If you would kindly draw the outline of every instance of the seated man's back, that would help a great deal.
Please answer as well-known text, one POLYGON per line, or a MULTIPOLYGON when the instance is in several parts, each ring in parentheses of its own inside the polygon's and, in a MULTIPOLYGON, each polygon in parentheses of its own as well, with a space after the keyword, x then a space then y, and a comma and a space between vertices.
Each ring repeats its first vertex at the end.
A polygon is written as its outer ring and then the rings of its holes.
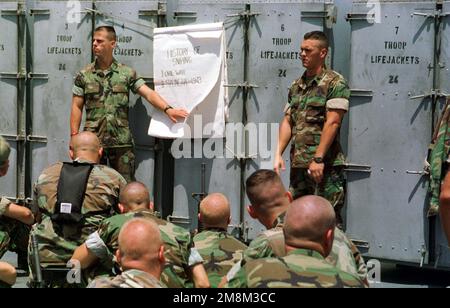
POLYGON ((70 258, 77 247, 93 232, 98 228, 103 220, 113 214, 118 201, 121 188, 126 185, 125 181, 119 173, 112 169, 106 166, 98 165, 94 166, 88 180, 85 197, 82 208, 82 213, 84 217, 80 224, 65 226, 61 224, 53 222, 51 217, 54 213, 55 209, 57 190, 57 186, 63 163, 58 163, 43 171, 35 186, 34 193, 36 199, 42 216, 41 222, 33 228, 32 233, 38 237, 40 259, 41 263, 56 264, 65 264, 70 258))
POLYGON ((98 231, 98 236, 106 246, 109 252, 109 256, 112 257, 114 253, 118 248, 118 239, 121 228, 125 223, 134 218, 143 218, 152 220, 158 225, 163 243, 164 247, 164 254, 166 262, 163 272, 161 276, 161 281, 169 287, 180 288, 189 286, 189 279, 186 273, 190 265, 189 262, 190 250, 193 246, 193 242, 190 233, 186 230, 167 221, 157 218, 151 210, 141 210, 137 211, 122 214, 113 216, 103 221, 98 231))
MULTIPOLYGON (((335 228, 335 235, 332 249, 330 254, 326 259, 330 264, 346 272, 357 276, 368 285, 367 280, 367 268, 363 258, 360 252, 347 236, 339 228, 335 228)), ((250 243, 249 247, 244 252, 244 259, 246 260, 259 259, 271 257, 282 257, 286 256, 286 252, 284 248, 284 237, 282 228, 276 228, 274 229, 265 231, 250 243)))
MULTIPOLYGON (((286 214, 282 234, 274 234, 267 236, 268 240, 272 236, 279 242, 284 243, 285 256, 281 257, 252 260, 246 259, 242 267, 235 272, 234 268, 228 276, 228 287, 302 287, 319 288, 364 287, 363 281, 357 276, 337 268, 325 259, 331 253, 335 236, 336 224, 335 214, 331 205, 326 199, 316 196, 306 196, 294 201, 289 207, 286 214)), ((272 250, 271 245, 266 245, 265 253, 272 250)), ((280 251, 284 249, 272 249, 280 251)))
POLYGON ((360 288, 364 287, 363 283, 355 276, 340 270, 330 264, 317 252, 305 249, 298 249, 291 252, 286 256, 282 258, 268 258, 248 261, 234 277, 228 282, 227 287, 232 288, 330 288, 360 288))
MULTIPOLYGON (((83 132, 72 138, 70 152, 73 163, 57 163, 49 167, 42 172, 34 186, 34 200, 39 211, 40 218, 31 233, 37 241, 39 257, 42 267, 56 266, 65 267, 77 247, 94 231, 98 228, 103 219, 110 216, 116 211, 121 189, 127 184, 124 178, 116 171, 106 166, 98 165, 103 150, 95 134, 87 132, 83 132)), ((29 244, 29 263, 33 264, 33 247, 29 244)))
POLYGON ((205 261, 204 265, 212 288, 217 288, 222 279, 235 264, 242 259, 242 251, 248 247, 227 233, 227 227, 230 222, 230 207, 227 198, 221 194, 215 193, 208 196, 201 202, 200 207, 199 221, 203 224, 204 230, 194 237, 195 246, 201 256, 205 261))

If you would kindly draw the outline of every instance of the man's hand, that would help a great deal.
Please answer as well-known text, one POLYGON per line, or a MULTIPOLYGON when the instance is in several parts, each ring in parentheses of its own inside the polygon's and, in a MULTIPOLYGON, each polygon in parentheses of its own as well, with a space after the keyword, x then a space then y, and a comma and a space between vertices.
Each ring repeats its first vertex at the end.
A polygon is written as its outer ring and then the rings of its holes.
POLYGON ((282 172, 286 170, 285 162, 281 154, 276 154, 274 164, 274 170, 279 176, 280 174, 280 168, 282 172))
POLYGON ((323 163, 319 164, 313 161, 310 165, 308 171, 308 173, 314 181, 318 184, 319 184, 322 182, 323 178, 323 174, 325 165, 323 163))
POLYGON ((182 109, 175 109, 171 108, 166 111, 167 116, 175 123, 179 122, 178 121, 177 118, 181 118, 184 119, 188 117, 189 115, 189 114, 186 110, 182 109))

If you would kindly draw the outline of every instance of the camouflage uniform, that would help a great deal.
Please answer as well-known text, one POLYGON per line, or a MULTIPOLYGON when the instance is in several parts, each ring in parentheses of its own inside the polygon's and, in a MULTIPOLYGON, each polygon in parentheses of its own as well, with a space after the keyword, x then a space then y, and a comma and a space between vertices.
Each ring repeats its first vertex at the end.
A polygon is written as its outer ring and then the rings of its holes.
POLYGON ((233 265, 242 259, 242 251, 247 248, 247 246, 228 234, 226 230, 218 229, 209 229, 203 231, 195 236, 194 239, 195 246, 202 257, 205 261, 204 265, 212 288, 217 288, 221 281, 222 277, 226 275, 233 265))
POLYGON ((193 246, 192 237, 188 231, 171 223, 156 217, 151 211, 143 210, 144 211, 131 212, 124 214, 116 215, 103 221, 96 235, 91 236, 86 243, 88 247, 94 254, 103 259, 112 257, 114 253, 118 248, 118 238, 120 230, 125 223, 134 218, 147 218, 152 220, 158 224, 165 249, 166 265, 160 279, 169 287, 175 288, 192 287, 189 282, 189 278, 186 273, 189 267, 203 261, 198 259, 190 260, 193 246))
POLYGON ((226 287, 231 288, 290 288, 294 287, 299 288, 342 288, 346 287, 353 288, 363 288, 364 285, 357 276, 344 272, 333 266, 328 262, 316 251, 304 249, 297 249, 288 253, 287 256, 280 258, 270 258, 248 261, 227 284, 226 287))
POLYGON ((318 186, 307 173, 310 164, 320 143, 321 136, 326 117, 327 110, 331 109, 348 111, 350 92, 346 80, 340 75, 334 71, 325 69, 321 74, 310 80, 307 79, 306 74, 294 82, 289 91, 287 113, 290 117, 290 124, 292 128, 290 189, 295 200, 301 196, 314 194, 322 196, 331 202, 338 216, 339 223, 341 223, 340 211, 344 204, 345 191, 344 186, 343 166, 346 161, 339 140, 339 132, 324 158, 325 167, 323 180, 318 186))
POLYGON ((100 277, 96 279, 89 284, 88 288, 168 288, 153 276, 145 272, 138 270, 132 269, 134 270, 128 270, 117 276, 113 278, 100 277))
POLYGON ((441 183, 445 177, 447 170, 448 163, 450 163, 450 125, 449 127, 450 119, 450 98, 447 102, 440 120, 435 130, 429 153, 428 162, 430 165, 430 182, 429 186, 430 200, 430 205, 428 211, 428 217, 439 215, 439 199, 441 191, 441 183))
MULTIPOLYGON (((359 277, 362 281, 368 285, 367 278, 367 267, 359 251, 356 247, 341 230, 335 227, 335 237, 333 243, 331 254, 325 259, 331 264, 340 270, 359 277)), ((250 243, 248 249, 244 251, 244 264, 247 260, 260 259, 270 257, 283 257, 286 255, 285 248, 285 244, 282 225, 277 226, 279 227, 264 232, 250 243)), ((233 273, 228 277, 231 278, 233 273)))
POLYGON ((128 182, 134 181, 135 163, 135 157, 133 149, 133 141, 129 126, 128 118, 129 106, 129 91, 136 93, 141 86, 145 84, 144 80, 137 77, 136 72, 132 69, 114 60, 109 69, 105 71, 96 68, 96 62, 92 63, 79 72, 75 78, 73 90, 73 95, 77 96, 84 97, 86 112, 86 120, 84 130, 93 132, 97 134, 105 150, 102 163, 106 164, 107 159, 111 167, 121 173, 128 182))
POLYGON ((27 252, 27 248, 30 229, 30 227, 16 220, 3 216, 7 208, 11 203, 8 199, 4 198, 0 198, 0 258, 9 250, 25 256, 27 252))
MULTIPOLYGON (((34 201, 39 208, 42 218, 41 222, 32 228, 31 233, 35 235, 37 239, 40 260, 43 267, 50 266, 65 266, 72 256, 76 248, 83 243, 88 236, 93 232, 97 230, 103 220, 107 217, 111 216, 117 209, 120 192, 126 185, 125 179, 116 171, 106 166, 100 165, 95 165, 89 177, 84 200, 82 207, 82 214, 85 215, 80 226, 63 226, 53 222, 51 216, 55 210, 57 194, 57 188, 63 164, 57 163, 44 170, 38 179, 34 186, 34 201)), ((31 245, 29 245, 29 264, 33 261, 31 257, 31 245)), ((79 161, 82 163, 86 161, 79 161)))

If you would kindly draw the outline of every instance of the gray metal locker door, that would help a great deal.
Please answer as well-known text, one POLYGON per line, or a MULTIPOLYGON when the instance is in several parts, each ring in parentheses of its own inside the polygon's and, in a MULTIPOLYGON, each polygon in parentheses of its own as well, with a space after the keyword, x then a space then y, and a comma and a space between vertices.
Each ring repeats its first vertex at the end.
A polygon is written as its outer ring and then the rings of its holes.
POLYGON ((68 153, 70 137, 70 119, 72 95, 73 78, 78 71, 90 62, 91 56, 91 44, 90 31, 92 26, 90 13, 84 12, 84 8, 93 6, 91 1, 82 1, 81 6, 80 23, 75 22, 69 23, 67 17, 71 10, 67 6, 67 1, 35 1, 34 6, 27 7, 33 18, 30 25, 32 38, 32 58, 28 59, 33 67, 29 73, 31 89, 31 111, 31 127, 33 138, 31 142, 31 169, 32 184, 36 181, 41 172, 49 165, 59 161, 66 161, 70 160, 68 153))
POLYGON ((371 173, 363 168, 347 172, 348 183, 347 206, 347 230, 351 238, 362 241, 362 246, 369 245, 368 256, 417 263, 428 261, 425 254, 428 234, 428 223, 425 213, 427 191, 426 178, 420 174, 423 168, 432 129, 431 103, 429 99, 421 96, 433 89, 433 74, 429 67, 433 64, 434 29, 433 21, 413 13, 434 11, 435 1, 410 3, 402 1, 380 2, 380 15, 374 10, 370 11, 365 3, 355 3, 350 20, 352 26, 351 55, 351 71, 350 84, 353 94, 349 116, 349 138, 348 161, 357 165, 371 165, 371 173))
POLYGON ((12 198, 20 198, 24 188, 17 182, 18 178, 17 169, 17 151, 18 147, 17 136, 25 131, 19 132, 18 121, 20 117, 24 118, 24 114, 19 114, 18 89, 18 74, 19 70, 18 55, 18 48, 19 44, 18 39, 18 6, 17 2, 0 2, 0 79, 0 133, 9 143, 11 147, 11 153, 9 158, 10 164, 8 174, 0 179, 0 196, 6 196, 12 198))
MULTIPOLYGON (((119 62, 129 66, 136 70, 138 75, 142 76, 150 87, 153 83, 153 29, 157 27, 158 21, 158 1, 150 1, 133 1, 130 6, 130 1, 96 1, 96 26, 107 25, 115 26, 114 27, 118 37, 118 45, 114 52, 114 56, 119 62)), ((130 102, 131 106, 129 120, 135 143, 136 165, 136 179, 145 183, 149 188, 153 195, 154 180, 155 140, 147 134, 153 108, 146 100, 130 92, 130 102)))
MULTIPOLYGON (((441 20, 442 24, 442 40, 441 44, 442 48, 441 52, 440 81, 440 89, 443 96, 447 96, 447 99, 450 99, 450 27, 450 1, 445 1, 442 11, 443 15, 441 20)), ((436 228, 435 232, 436 236, 435 243, 436 241, 436 262, 439 267, 445 267, 450 268, 450 249, 446 248, 448 247, 447 240, 443 231, 439 217, 436 219, 436 228)), ((437 109, 440 116, 441 114, 445 99, 445 97, 441 97, 440 101, 441 103, 437 109)))
MULTIPOLYGON (((253 172, 261 168, 268 169, 273 169, 273 157, 276 150, 278 139, 278 127, 267 128, 273 124, 279 124, 283 117, 283 111, 287 101, 288 91, 293 81, 299 78, 304 72, 301 61, 300 52, 300 46, 305 33, 316 30, 323 31, 324 27, 325 1, 319 1, 315 3, 308 3, 308 1, 291 1, 287 3, 262 3, 250 1, 251 13, 259 13, 251 20, 249 62, 249 82, 257 87, 251 90, 248 103, 248 123, 263 124, 258 131, 258 140, 248 139, 249 154, 258 153, 258 157, 247 165, 245 178, 249 177, 253 172), (262 137, 266 135, 270 138, 273 132, 275 138, 265 145, 262 137), (255 149, 256 144, 261 148, 255 149)), ((265 228, 246 213, 245 221, 249 226, 249 238, 253 238, 265 228)), ((287 169, 281 174, 286 188, 289 188, 290 161, 289 157, 290 147, 289 145, 284 154, 287 169)))
MULTIPOLYGON (((195 228, 197 224, 197 212, 198 202, 190 196, 194 193, 201 192, 201 164, 206 163, 206 193, 220 192, 225 194, 230 202, 232 219, 231 226, 239 226, 241 222, 240 206, 241 174, 240 162, 232 157, 233 153, 225 149, 223 158, 205 159, 195 159, 183 158, 175 160, 174 204, 173 219, 188 228, 195 228)), ((244 1, 186 1, 182 0, 173 8, 173 12, 168 8, 168 20, 175 15, 175 25, 197 24, 217 22, 224 22, 226 30, 227 42, 227 54, 229 93, 229 100, 230 116, 227 122, 234 123, 242 123, 242 90, 235 85, 242 84, 244 77, 243 60, 244 54, 243 23, 237 14, 243 12, 245 8, 244 1)))

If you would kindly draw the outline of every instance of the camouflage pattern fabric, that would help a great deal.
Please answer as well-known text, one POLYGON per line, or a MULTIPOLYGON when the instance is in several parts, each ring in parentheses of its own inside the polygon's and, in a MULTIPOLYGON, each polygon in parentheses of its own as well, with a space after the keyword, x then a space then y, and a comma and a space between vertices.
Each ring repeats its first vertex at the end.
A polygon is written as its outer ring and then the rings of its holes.
POLYGON ((101 164, 108 165, 112 168, 119 172, 125 179, 129 183, 135 181, 135 156, 133 148, 109 148, 104 150, 103 155, 101 160, 101 164))
POLYGON ((120 230, 126 222, 134 218, 147 218, 152 220, 158 224, 165 249, 164 253, 166 260, 166 264, 163 272, 161 276, 161 281, 171 288, 193 287, 186 272, 189 266, 189 262, 190 250, 193 246, 192 237, 188 231, 169 222, 158 218, 150 211, 136 211, 111 217, 103 221, 98 231, 100 237, 108 248, 111 256, 118 248, 118 238, 120 230))
POLYGON ((9 250, 18 253, 27 253, 27 249, 30 227, 20 222, 10 218, 2 216, 11 202, 5 198, 1 198, 0 201, 0 258, 9 250))
MULTIPOLYGON (((80 225, 69 225, 63 226, 59 224, 53 223, 50 216, 54 213, 57 196, 57 187, 63 163, 57 163, 44 170, 38 179, 34 186, 34 197, 33 201, 36 202, 42 215, 42 219, 40 223, 33 226, 32 232, 38 240, 40 261, 42 266, 51 265, 61 265, 65 266, 72 256, 75 249, 84 242, 89 235, 98 229, 102 221, 116 211, 120 192, 125 187, 126 182, 121 175, 114 170, 108 167, 100 165, 95 165, 89 177, 82 209, 82 214, 85 215, 80 225)), ((32 262, 31 255, 31 247, 29 247, 29 262, 32 262)))
MULTIPOLYGON (((306 73, 299 79, 294 82, 289 91, 288 100, 289 108, 287 112, 290 115, 292 131, 291 164, 291 168, 308 168, 315 154, 320 141, 323 127, 326 120, 327 108, 335 109, 348 110, 348 100, 350 96, 350 91, 346 81, 342 76, 335 72, 330 70, 324 70, 321 74, 308 81, 306 77, 306 73)), ((342 166, 345 162, 345 158, 339 140, 339 132, 324 158, 325 165, 330 166, 342 166)))
POLYGON ((121 147, 132 147, 133 143, 132 136, 129 127, 128 117, 129 107, 129 91, 136 93, 139 88, 146 83, 142 79, 137 77, 136 72, 132 69, 114 60, 109 70, 105 71, 101 70, 96 67, 96 62, 90 64, 80 71, 75 78, 74 86, 72 91, 73 95, 84 97, 85 102, 86 114, 85 130, 93 132, 97 134, 104 148, 121 147))
POLYGON ((310 195, 317 195, 325 198, 331 203, 335 210, 338 224, 342 224, 343 220, 341 216, 341 211, 345 202, 345 183, 343 167, 327 167, 326 165, 322 182, 318 184, 307 174, 308 169, 300 168, 292 168, 290 174, 290 187, 289 189, 294 199, 297 199, 303 196, 310 195))
POLYGON ((363 288, 364 284, 358 277, 340 270, 333 266, 322 257, 318 252, 304 249, 298 249, 289 252, 287 256, 280 258, 270 258, 248 261, 226 285, 229 288, 363 288))
POLYGON ((236 263, 242 259, 242 251, 248 247, 239 241, 231 235, 227 234, 226 230, 210 229, 197 234, 194 238, 195 247, 205 261, 204 266, 207 273, 212 288, 217 288, 221 280, 236 263))
MULTIPOLYGON (((359 251, 355 246, 340 229, 335 228, 335 236, 331 253, 326 259, 332 265, 343 271, 359 277, 364 283, 367 283, 367 267, 359 251)), ((284 237, 281 225, 280 227, 265 231, 250 243, 249 247, 244 252, 244 263, 250 260, 261 259, 269 257, 284 257, 286 253, 284 245, 285 245, 284 237)))
POLYGON ((89 284, 88 288, 165 288, 167 287, 153 276, 145 272, 138 270, 128 270, 119 275, 113 278, 108 278, 104 277, 98 278, 93 281, 89 284))
POLYGON ((446 104, 443 113, 434 133, 433 139, 429 149, 428 163, 430 164, 430 179, 429 186, 430 202, 428 212, 429 217, 439 215, 439 200, 441 189, 441 184, 445 176, 445 164, 449 157, 450 149, 450 98, 446 104))

